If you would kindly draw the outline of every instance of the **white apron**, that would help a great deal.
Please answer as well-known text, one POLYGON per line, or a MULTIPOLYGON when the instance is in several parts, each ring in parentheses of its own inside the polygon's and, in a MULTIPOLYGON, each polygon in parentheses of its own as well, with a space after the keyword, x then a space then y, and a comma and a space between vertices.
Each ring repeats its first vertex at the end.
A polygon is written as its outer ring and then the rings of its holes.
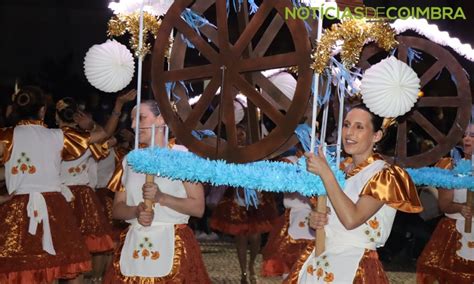
MULTIPOLYGON (((120 268, 122 275, 131 277, 135 276, 144 277, 163 277, 168 275, 172 271, 173 261, 175 257, 175 224, 187 224, 189 216, 160 205, 157 203, 154 208, 154 219, 152 225, 148 227, 144 227, 139 224, 136 219, 126 221, 131 224, 127 233, 121 253, 120 262, 120 268)), ((124 172, 122 179, 122 183, 126 189, 127 199, 127 205, 134 206, 143 201, 142 194, 142 186, 145 181, 145 175, 136 173, 127 165, 126 159, 123 160, 124 172)), ((180 181, 172 181, 168 179, 159 177, 155 177, 155 182, 162 192, 178 197, 183 198, 187 197, 183 183, 180 181)))
POLYGON ((300 195, 296 196, 293 194, 291 195, 285 195, 283 203, 284 203, 284 207, 290 210, 289 223, 288 233, 292 239, 296 240, 303 239, 309 240, 313 240, 315 235, 315 231, 310 228, 308 222, 308 218, 311 211, 311 207, 307 198, 300 195))
POLYGON ((28 231, 30 234, 35 235, 39 224, 42 223, 43 229, 42 244, 43 250, 52 255, 56 254, 53 243, 49 222, 49 216, 46 201, 42 194, 46 192, 61 192, 67 201, 71 201, 73 196, 71 191, 66 187, 61 185, 59 174, 61 159, 60 153, 63 149, 63 135, 61 130, 57 129, 48 129, 40 125, 19 125, 15 127, 13 135, 13 145, 11 157, 5 164, 5 176, 8 193, 13 195, 28 194, 29 198, 26 210, 27 214, 30 219, 28 231))
POLYGON ((60 177, 63 184, 67 186, 80 185, 87 185, 93 188, 94 184, 91 184, 91 176, 90 174, 94 172, 88 168, 91 166, 95 167, 97 165, 89 160, 93 160, 92 154, 89 148, 80 157, 74 160, 68 161, 62 161, 61 166, 60 177))
POLYGON ((97 163, 97 167, 96 171, 97 181, 96 188, 106 188, 108 183, 110 180, 114 172, 116 165, 116 155, 115 148, 110 148, 109 155, 103 159, 98 161, 97 163))
MULTIPOLYGON (((328 205, 333 213, 329 215, 328 225, 325 226, 326 237, 325 252, 318 257, 315 257, 315 250, 307 259, 299 273, 299 278, 298 283, 304 283, 308 284, 319 283, 352 283, 358 268, 361 259, 366 249, 374 250, 378 247, 383 246, 388 238, 394 221, 396 210, 384 204, 381 209, 366 222, 360 226, 352 230, 346 230, 339 220, 332 205, 328 201, 328 205)), ((377 160, 364 168, 357 174, 347 179, 344 192, 354 203, 359 199, 359 195, 364 186, 372 177, 386 166, 385 162, 381 160, 377 160)))
MULTIPOLYGON (((290 211, 288 233, 291 238, 295 240, 303 239, 310 240, 314 240, 315 236, 315 231, 310 228, 308 222, 311 211, 311 207, 308 198, 296 193, 292 193, 287 195, 286 193, 283 201, 284 207, 291 210, 290 211)), ((284 158, 288 160, 293 164, 297 164, 299 158, 295 156, 288 156, 284 158)))
MULTIPOLYGON (((459 242, 461 246, 456 252, 457 255, 462 258, 470 261, 474 261, 474 232, 468 233, 464 233, 465 218, 459 213, 452 214, 444 214, 448 217, 456 220, 456 229, 461 236, 459 242)), ((466 195, 467 189, 455 189, 454 192, 453 202, 460 203, 466 203, 466 195)), ((472 221, 472 226, 474 229, 474 218, 472 221)))

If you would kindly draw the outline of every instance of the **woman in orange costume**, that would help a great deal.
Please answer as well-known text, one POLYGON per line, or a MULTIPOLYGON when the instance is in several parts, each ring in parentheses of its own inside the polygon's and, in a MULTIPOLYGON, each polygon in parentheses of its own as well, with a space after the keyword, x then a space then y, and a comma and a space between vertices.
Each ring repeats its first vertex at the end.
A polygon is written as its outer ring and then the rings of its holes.
MULTIPOLYGON (((287 279, 287 283, 377 283, 389 283, 378 257, 376 248, 384 245, 389 236, 397 209, 406 212, 416 213, 422 210, 415 186, 408 175, 403 169, 389 164, 373 151, 375 144, 380 141, 383 135, 382 128, 383 119, 373 114, 363 105, 354 107, 345 117, 342 132, 342 139, 344 150, 351 158, 347 162, 350 166, 346 169, 347 175, 344 191, 339 185, 323 154, 306 153, 308 171, 320 176, 322 180, 328 196, 328 207, 330 214, 313 212, 310 216, 310 226, 316 229, 324 228, 326 234, 325 251, 319 256, 315 255, 314 245, 310 246, 293 268, 291 273, 287 279)), ((318 152, 322 151, 321 147, 318 152)))
MULTIPOLYGON (((195 240, 193 231, 186 225, 190 216, 201 217, 204 211, 204 194, 202 185, 154 176, 154 183, 145 183, 145 175, 134 172, 128 165, 126 156, 121 166, 117 169, 108 187, 115 190, 113 217, 120 220, 126 220, 130 225, 127 231, 122 234, 119 246, 115 252, 113 263, 107 272, 104 283, 211 283, 203 262, 199 246, 195 240), (149 199, 155 202, 153 210, 148 212, 142 200, 149 199)), ((144 101, 140 106, 140 130, 135 130, 139 135, 140 143, 146 147, 150 145, 152 124, 156 126, 155 140, 160 148, 167 146, 177 150, 184 147, 176 145, 167 145, 164 133, 164 122, 155 101, 144 101)), ((132 112, 133 121, 131 127, 135 127, 135 108, 132 112)))
MULTIPOLYGON (((469 284, 474 283, 474 233, 464 233, 464 225, 465 219, 472 218, 472 207, 466 205, 466 189, 446 190, 448 189, 438 189, 438 203, 440 210, 447 215, 439 222, 437 227, 433 233, 431 239, 425 247, 417 262, 417 283, 450 283, 469 284)), ((463 152, 465 160, 472 158, 474 143, 474 124, 469 124, 463 138, 463 152)), ((437 164, 438 167, 449 169, 453 167, 453 161, 449 158, 440 160, 437 164)))
POLYGON ((78 228, 74 215, 68 201, 72 198, 72 194, 68 188, 61 185, 60 174, 61 152, 63 157, 77 157, 81 154, 70 147, 72 133, 67 130, 49 129, 43 124, 46 102, 42 91, 36 87, 24 87, 14 98, 14 112, 21 119, 15 128, 5 128, 0 130, 0 162, 4 165, 8 192, 12 198, 0 205, 0 276, 0 283, 50 283, 57 279, 71 279, 70 283, 80 283, 82 278, 81 274, 91 269, 90 255, 78 228))
POLYGON ((104 269, 105 259, 102 253, 113 250, 112 231, 102 206, 97 196, 91 186, 96 186, 91 183, 89 172, 90 168, 93 164, 92 159, 99 160, 106 156, 108 151, 106 143, 102 144, 94 144, 103 141, 107 138, 107 133, 101 128, 96 126, 88 116, 78 111, 77 105, 72 98, 63 98, 56 103, 56 120, 59 126, 62 130, 71 133, 71 139, 72 143, 69 145, 75 152, 80 153, 79 157, 75 156, 66 156, 61 164, 61 179, 62 183, 70 188, 74 195, 74 199, 71 203, 75 215, 81 232, 85 239, 86 244, 90 252, 93 256, 92 262, 93 266, 92 279, 95 282, 100 282, 104 269), (92 129, 96 135, 93 135, 81 129, 92 129), (80 124, 77 123, 77 117, 82 117, 84 121, 80 124))
POLYGON ((111 178, 117 166, 121 166, 122 161, 128 150, 117 145, 117 139, 113 137, 122 114, 122 109, 125 104, 134 100, 136 96, 136 90, 131 90, 126 93, 117 97, 113 110, 104 127, 105 132, 111 137, 107 142, 109 150, 105 158, 98 161, 91 159, 90 179, 97 180, 95 187, 95 191, 103 207, 110 225, 111 225, 113 233, 113 238, 114 242, 118 242, 120 234, 126 227, 124 223, 120 223, 112 218, 112 210, 114 193, 107 188, 107 185, 111 178))
MULTIPOLYGON (((285 213, 278 218, 269 235, 268 241, 262 251, 263 260, 262 267, 262 275, 266 277, 279 276, 286 278, 292 267, 296 262, 305 250, 307 246, 314 242, 314 231, 309 226, 308 217, 311 211, 312 203, 316 203, 316 198, 311 199, 298 193, 284 193, 283 204, 285 208, 285 213)), ((297 150, 295 155, 281 158, 280 161, 296 164, 298 160, 304 153, 302 143, 309 141, 310 135, 305 124, 297 128, 296 133, 301 142, 296 145, 297 150)))
POLYGON ((262 269, 262 275, 266 277, 282 276, 286 277, 300 256, 305 250, 307 246, 314 242, 314 230, 310 229, 307 221, 307 217, 311 211, 310 201, 307 198, 296 193, 285 194, 284 201, 285 208, 285 213, 278 219, 269 235, 268 241, 262 251, 263 258, 262 269))
MULTIPOLYGON (((249 271, 251 283, 256 283, 257 279, 254 268, 256 257, 260 250, 261 240, 261 234, 271 231, 274 222, 278 217, 275 203, 272 193, 258 193, 258 207, 250 206, 247 208, 243 202, 242 189, 236 188, 229 188, 213 212, 210 225, 212 229, 219 231, 223 233, 235 236, 236 245, 238 258, 241 271, 241 283, 247 283, 247 269, 249 271), (250 245, 250 257, 247 268, 247 249, 249 243, 250 245)), ((245 146, 247 137, 244 127, 237 125, 237 143, 245 146)))
POLYGON ((107 184, 111 179, 116 168, 117 167, 121 167, 122 161, 128 150, 119 147, 110 142, 111 141, 116 139, 109 139, 109 149, 109 153, 107 157, 97 162, 96 166, 97 170, 95 174, 97 179, 96 189, 96 193, 103 207, 110 225, 111 225, 113 233, 113 238, 114 242, 118 242, 122 231, 127 227, 125 223, 112 219, 112 213, 114 194, 112 191, 107 188, 107 184))

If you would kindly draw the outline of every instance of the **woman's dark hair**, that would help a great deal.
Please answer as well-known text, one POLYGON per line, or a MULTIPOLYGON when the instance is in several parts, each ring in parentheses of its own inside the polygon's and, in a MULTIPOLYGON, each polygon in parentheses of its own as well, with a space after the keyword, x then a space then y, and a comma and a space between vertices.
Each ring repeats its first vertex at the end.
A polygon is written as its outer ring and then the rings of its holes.
POLYGON ((74 115, 78 110, 78 106, 76 102, 73 98, 67 97, 60 100, 56 103, 56 112, 61 120, 62 121, 67 123, 71 123, 74 122, 74 115))
POLYGON ((373 113, 368 109, 366 105, 362 104, 358 104, 351 108, 354 109, 360 109, 365 111, 369 113, 371 118, 372 125, 374 130, 374 132, 381 131, 383 131, 382 127, 383 125, 384 118, 381 117, 373 113))
POLYGON ((144 100, 146 101, 142 101, 142 103, 147 105, 150 109, 150 110, 155 116, 159 116, 161 113, 158 106, 157 102, 154 100, 144 100))
POLYGON ((33 86, 26 86, 21 88, 18 93, 14 95, 13 104, 13 111, 17 119, 39 119, 39 112, 41 108, 46 106, 46 100, 45 96, 43 92, 39 87, 33 86))

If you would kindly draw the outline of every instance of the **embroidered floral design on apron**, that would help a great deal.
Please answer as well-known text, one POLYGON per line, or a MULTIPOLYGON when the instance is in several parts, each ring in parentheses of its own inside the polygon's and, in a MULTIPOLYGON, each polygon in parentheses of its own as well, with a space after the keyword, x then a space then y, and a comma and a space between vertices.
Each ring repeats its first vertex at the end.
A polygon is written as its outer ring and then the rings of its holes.
POLYGON ((142 242, 138 245, 139 249, 134 250, 133 253, 133 259, 137 259, 141 257, 145 260, 150 256, 150 260, 157 260, 160 256, 160 255, 159 251, 153 251, 153 244, 148 237, 144 237, 142 242))
POLYGON ((330 266, 329 260, 328 260, 326 255, 322 255, 322 256, 317 258, 315 267, 312 265, 308 265, 306 272, 312 276, 316 276, 318 281, 322 278, 326 283, 330 283, 334 281, 335 278, 333 273, 328 270, 330 266))
POLYGON ((81 167, 77 166, 68 168, 68 173, 73 176, 75 176, 86 170, 86 166, 84 163, 81 167))
POLYGON ((367 236, 371 242, 375 242, 379 240, 381 236, 381 231, 379 220, 378 222, 377 217, 373 217, 375 218, 369 220, 365 222, 366 230, 364 231, 367 236))
POLYGON ((36 172, 36 168, 35 166, 31 164, 31 160, 30 159, 26 154, 25 152, 21 152, 20 157, 16 160, 17 164, 17 165, 12 167, 11 169, 11 173, 12 175, 16 175, 20 173, 20 171, 23 175, 24 173, 31 174, 35 174, 36 172))

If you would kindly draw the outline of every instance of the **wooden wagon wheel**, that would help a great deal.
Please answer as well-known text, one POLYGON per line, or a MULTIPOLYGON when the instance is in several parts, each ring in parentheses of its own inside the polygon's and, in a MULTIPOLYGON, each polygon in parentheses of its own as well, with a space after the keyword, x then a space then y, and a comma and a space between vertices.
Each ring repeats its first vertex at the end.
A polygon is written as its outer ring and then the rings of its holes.
MULTIPOLYGON (((291 6, 291 0, 281 0, 263 1, 258 10, 242 28, 239 37, 233 44, 230 39, 226 1, 204 0, 176 0, 164 18, 155 42, 152 60, 152 85, 154 94, 164 118, 177 139, 192 151, 205 157, 220 158, 234 162, 246 162, 266 158, 284 145, 293 135, 294 130, 304 114, 309 100, 312 72, 309 67, 311 47, 303 21, 290 19, 284 21, 284 9, 291 6), (237 145, 236 132, 233 103, 237 91, 242 93, 277 125, 266 137, 243 147, 237 145), (258 71, 289 66, 298 66, 299 73, 295 95, 291 102, 268 80, 258 71), (183 89, 178 83, 174 93, 180 97, 178 112, 174 111, 167 97, 164 83, 171 82, 189 82, 210 79, 209 83, 204 90, 201 98, 194 108, 190 107, 183 89), (218 146, 203 143, 192 136, 192 131, 198 129, 214 129, 218 122, 219 108, 222 108, 221 119, 225 127, 227 139, 218 146), (187 7, 200 14, 215 11, 217 29, 207 26, 200 28, 201 35, 195 32, 180 16, 187 7), (278 32, 285 23, 288 28, 294 45, 294 51, 273 55, 266 55, 267 50, 278 32), (189 66, 186 61, 187 47, 181 35, 190 41, 196 48, 204 62, 202 65, 189 66), (221 84, 223 84, 221 103, 206 122, 200 121, 221 84), (174 27, 177 31, 171 57, 170 71, 164 68, 166 47, 170 33, 174 27), (252 40, 266 19, 275 9, 277 13, 253 49, 252 40), (256 84, 273 96, 264 95, 255 90, 256 84), (280 109, 284 109, 286 114, 281 114, 280 109)), ((243 6, 241 11, 247 12, 243 6)))
MULTIPOLYGON (((409 48, 412 48, 432 57, 435 63, 425 70, 421 70, 415 64, 412 66, 420 78, 422 90, 425 91, 425 95, 419 99, 414 109, 407 114, 397 120, 395 155, 387 156, 391 161, 402 166, 411 167, 420 167, 433 164, 446 154, 460 141, 471 114, 471 96, 469 82, 464 70, 454 56, 447 50, 437 44, 422 38, 407 36, 397 36, 399 44, 397 51, 397 56, 400 61, 407 62, 409 48), (436 144, 432 149, 409 156, 407 149, 409 129, 421 129, 433 139, 436 144), (441 131, 437 125, 426 117, 428 108, 455 108, 455 118, 448 130, 441 131), (444 94, 437 96, 431 92, 426 92, 427 84, 435 80, 444 69, 448 72, 455 86, 455 94, 444 94)), ((369 45, 363 51, 359 65, 364 69, 370 68, 369 60, 374 59, 381 50, 374 45, 369 45)))

